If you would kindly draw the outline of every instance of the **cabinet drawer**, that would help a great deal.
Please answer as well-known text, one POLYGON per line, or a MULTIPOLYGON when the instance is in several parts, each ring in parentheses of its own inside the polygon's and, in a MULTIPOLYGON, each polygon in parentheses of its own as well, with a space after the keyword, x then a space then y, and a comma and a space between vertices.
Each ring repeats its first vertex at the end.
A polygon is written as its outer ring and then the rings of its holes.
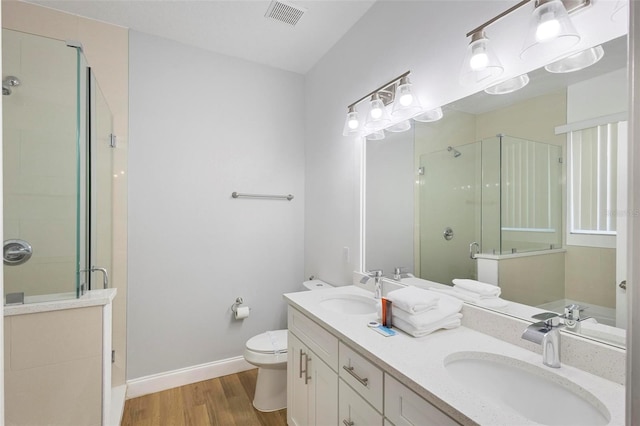
POLYGON ((355 390, 378 411, 382 413, 383 403, 383 372, 369 361, 341 342, 339 348, 339 376, 355 390))
POLYGON ((336 372, 338 368, 338 339, 316 323, 292 307, 288 308, 288 329, 299 338, 302 342, 336 372))
POLYGON ((371 406, 348 385, 341 379, 339 381, 339 411, 338 426, 371 426, 375 425, 382 426, 383 420, 382 415, 371 406))
POLYGON ((411 390, 389 375, 385 373, 385 402, 384 407, 385 417, 398 426, 410 426, 414 425, 427 426, 454 426, 459 424, 411 390))

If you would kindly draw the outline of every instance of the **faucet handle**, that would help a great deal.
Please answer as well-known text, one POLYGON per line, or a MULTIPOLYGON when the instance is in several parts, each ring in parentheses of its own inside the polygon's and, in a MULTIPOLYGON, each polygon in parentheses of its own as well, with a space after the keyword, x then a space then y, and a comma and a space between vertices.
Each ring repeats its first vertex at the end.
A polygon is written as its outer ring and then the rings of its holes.
POLYGON ((560 314, 553 312, 545 312, 533 315, 532 318, 540 321, 544 323, 548 328, 557 327, 560 325, 560 314))
POLYGON ((589 307, 584 307, 577 304, 568 304, 564 309, 564 315, 561 317, 568 320, 579 321, 581 320, 580 316, 583 311, 589 307))
POLYGON ((367 271, 364 273, 370 277, 373 277, 378 278, 383 276, 383 270, 379 269, 381 270, 373 270, 367 271))

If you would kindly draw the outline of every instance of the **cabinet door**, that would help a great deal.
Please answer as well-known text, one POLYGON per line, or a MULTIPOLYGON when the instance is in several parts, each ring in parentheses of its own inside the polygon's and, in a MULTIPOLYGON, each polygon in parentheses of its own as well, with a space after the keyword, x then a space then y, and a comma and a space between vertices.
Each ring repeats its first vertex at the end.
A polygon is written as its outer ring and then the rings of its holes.
POLYGON ((343 380, 339 380, 339 425, 364 426, 382 426, 383 422, 383 416, 378 412, 347 384, 343 380))
POLYGON ((289 426, 305 426, 309 424, 308 395, 309 384, 305 384, 304 372, 306 359, 309 355, 308 349, 290 332, 288 334, 288 351, 287 355, 288 359, 287 376, 287 414, 289 426))
POLYGON ((338 416, 338 374, 334 371, 314 353, 310 352, 308 363, 311 378, 308 382, 309 402, 309 426, 332 426, 337 424, 338 416))

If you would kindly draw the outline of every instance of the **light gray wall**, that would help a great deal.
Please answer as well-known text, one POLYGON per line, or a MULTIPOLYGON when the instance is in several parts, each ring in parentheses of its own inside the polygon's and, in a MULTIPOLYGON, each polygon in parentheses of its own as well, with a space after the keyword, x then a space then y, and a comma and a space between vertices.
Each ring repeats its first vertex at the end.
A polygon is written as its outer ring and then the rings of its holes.
POLYGON ((241 355, 247 339, 260 332, 287 327, 282 293, 301 289, 303 257, 304 172, 303 76, 213 53, 134 31, 130 35, 130 90, 129 209, 128 380, 241 355), (232 191, 253 193, 294 194, 293 201, 231 199, 232 191), (250 317, 241 322, 232 320, 230 306, 239 295, 252 310, 250 317))

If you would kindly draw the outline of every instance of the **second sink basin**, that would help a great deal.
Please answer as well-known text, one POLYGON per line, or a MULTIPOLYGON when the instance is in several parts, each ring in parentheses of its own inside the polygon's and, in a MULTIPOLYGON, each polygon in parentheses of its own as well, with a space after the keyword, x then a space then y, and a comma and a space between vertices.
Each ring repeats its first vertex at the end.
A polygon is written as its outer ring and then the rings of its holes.
POLYGON ((609 424, 610 415, 604 404, 592 394, 562 376, 553 373, 547 368, 538 367, 517 359, 495 354, 480 352, 458 352, 447 357, 444 362, 446 370, 457 380, 477 392, 479 398, 484 397, 509 407, 533 422, 545 425, 570 426, 600 426, 609 424))
POLYGON ((347 294, 342 295, 338 295, 330 297, 320 302, 320 306, 328 310, 342 314, 359 315, 370 314, 376 312, 377 308, 376 300, 372 297, 367 297, 359 295, 347 294))

